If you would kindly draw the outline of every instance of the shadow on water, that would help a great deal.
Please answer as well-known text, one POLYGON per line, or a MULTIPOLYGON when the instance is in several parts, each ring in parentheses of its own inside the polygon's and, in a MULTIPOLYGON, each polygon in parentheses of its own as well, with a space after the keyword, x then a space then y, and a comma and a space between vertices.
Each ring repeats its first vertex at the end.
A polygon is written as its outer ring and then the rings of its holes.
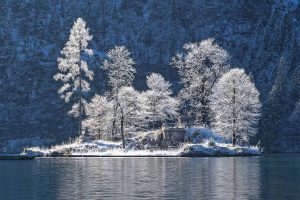
POLYGON ((265 199, 300 199, 300 155, 294 154, 280 154, 276 155, 268 155, 260 159, 260 182, 262 183, 260 188, 261 192, 261 197, 265 199))
POLYGON ((291 156, 281 155, 272 156, 235 158, 231 157, 225 158, 42 158, 31 161, 0 161, 0 199, 123 199, 261 199, 300 199, 299 187, 300 181, 300 156, 296 155, 291 156))

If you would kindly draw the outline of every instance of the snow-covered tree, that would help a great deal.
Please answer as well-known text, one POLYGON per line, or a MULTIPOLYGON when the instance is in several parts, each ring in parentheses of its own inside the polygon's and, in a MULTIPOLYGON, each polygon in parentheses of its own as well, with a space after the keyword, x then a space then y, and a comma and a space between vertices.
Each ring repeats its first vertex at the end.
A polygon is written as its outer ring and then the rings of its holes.
POLYGON ((112 122, 112 136, 114 136, 115 128, 116 128, 117 114, 118 106, 120 105, 118 101, 118 96, 120 88, 126 86, 130 87, 132 84, 134 78, 134 74, 136 71, 134 67, 132 66, 135 64, 133 60, 130 56, 130 52, 123 46, 116 46, 116 47, 110 50, 107 55, 107 59, 103 62, 102 68, 108 72, 109 84, 111 88, 111 93, 110 98, 112 99, 113 103, 113 117, 114 115, 112 122))
POLYGON ((223 134, 228 135, 232 135, 232 144, 235 145, 237 139, 242 141, 246 141, 257 133, 257 127, 259 122, 261 105, 259 98, 259 93, 255 86, 251 81, 250 77, 247 75, 243 69, 232 69, 224 74, 213 88, 213 92, 210 99, 210 107, 213 114, 213 126, 216 131, 223 134))
POLYGON ((118 106, 120 121, 120 127, 122 140, 123 148, 125 148, 125 138, 124 134, 125 126, 130 126, 134 125, 135 121, 137 120, 140 108, 139 99, 139 93, 133 88, 124 86, 119 89, 118 94, 118 106))
POLYGON ((144 100, 143 107, 144 113, 146 117, 144 118, 150 123, 157 124, 157 123, 161 124, 167 120, 174 120, 178 116, 178 112, 179 102, 176 98, 171 97, 172 93, 170 88, 171 84, 163 78, 164 77, 157 73, 153 73, 147 77, 147 85, 149 90, 141 94, 144 98, 141 99, 144 100))
POLYGON ((180 75, 183 88, 180 94, 182 100, 183 106, 188 112, 192 116, 187 117, 206 125, 209 121, 208 119, 209 115, 209 108, 208 104, 212 89, 215 84, 220 77, 227 71, 229 67, 228 63, 230 55, 210 38, 202 41, 198 43, 189 43, 184 45, 184 48, 187 52, 184 54, 178 54, 172 58, 171 64, 178 69, 180 75))
POLYGON ((97 135, 102 137, 104 136, 108 137, 108 131, 110 131, 110 126, 109 126, 112 119, 112 112, 113 106, 111 102, 107 100, 107 97, 98 95, 96 94, 91 100, 91 102, 86 105, 86 114, 87 118, 83 121, 83 127, 87 129, 90 134, 97 136, 97 135))
POLYGON ((84 55, 91 55, 93 54, 92 50, 87 48, 88 43, 93 37, 89 34, 89 30, 86 26, 86 23, 83 19, 79 18, 75 21, 70 33, 69 39, 61 52, 62 56, 58 58, 58 68, 60 72, 55 75, 54 78, 56 81, 61 80, 64 84, 58 91, 62 99, 66 102, 70 102, 72 97, 75 103, 72 108, 69 114, 79 118, 79 135, 82 135, 82 124, 83 108, 86 103, 86 101, 83 96, 83 92, 87 92, 91 89, 88 80, 93 80, 93 72, 89 70, 87 62, 84 59, 84 55))
POLYGON ((132 66, 135 64, 133 60, 130 56, 130 52, 123 46, 115 46, 114 48, 110 50, 107 54, 107 58, 103 63, 102 68, 108 71, 109 83, 111 87, 113 93, 116 94, 119 89, 124 86, 131 86, 134 79, 134 75, 136 72, 135 68, 132 66))

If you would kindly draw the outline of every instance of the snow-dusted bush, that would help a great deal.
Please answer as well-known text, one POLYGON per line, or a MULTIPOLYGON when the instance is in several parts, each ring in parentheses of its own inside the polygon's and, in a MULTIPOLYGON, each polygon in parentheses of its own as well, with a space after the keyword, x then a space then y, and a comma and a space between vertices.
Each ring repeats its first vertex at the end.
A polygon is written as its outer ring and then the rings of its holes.
POLYGON ((216 146, 216 144, 214 140, 213 139, 209 139, 208 142, 208 146, 211 147, 216 146))
POLYGON ((95 136, 99 136, 102 138, 108 138, 111 128, 111 123, 113 116, 113 107, 112 102, 108 101, 107 97, 98 95, 96 94, 91 100, 91 102, 86 105, 86 114, 87 118, 83 121, 83 127, 91 134, 95 136))

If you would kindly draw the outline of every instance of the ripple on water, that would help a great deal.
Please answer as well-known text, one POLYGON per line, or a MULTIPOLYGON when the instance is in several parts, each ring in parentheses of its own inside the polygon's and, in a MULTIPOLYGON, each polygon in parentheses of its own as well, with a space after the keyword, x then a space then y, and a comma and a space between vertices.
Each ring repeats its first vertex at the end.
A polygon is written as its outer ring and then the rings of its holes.
POLYGON ((223 199, 258 199, 262 198, 281 199, 300 199, 300 155, 289 156, 281 155, 277 156, 212 158, 40 158, 33 161, 0 161, 0 199, 81 199, 91 200, 96 199, 223 199))

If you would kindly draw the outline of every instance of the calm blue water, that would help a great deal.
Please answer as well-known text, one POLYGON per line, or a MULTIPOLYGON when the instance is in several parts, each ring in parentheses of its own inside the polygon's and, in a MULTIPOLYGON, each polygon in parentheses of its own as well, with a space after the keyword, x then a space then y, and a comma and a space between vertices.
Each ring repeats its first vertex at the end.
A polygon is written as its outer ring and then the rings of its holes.
POLYGON ((91 200, 96 199, 223 199, 300 199, 300 155, 276 155, 272 156, 237 158, 42 158, 31 161, 0 161, 0 199, 11 199, 15 200, 32 199, 87 199, 91 200))

